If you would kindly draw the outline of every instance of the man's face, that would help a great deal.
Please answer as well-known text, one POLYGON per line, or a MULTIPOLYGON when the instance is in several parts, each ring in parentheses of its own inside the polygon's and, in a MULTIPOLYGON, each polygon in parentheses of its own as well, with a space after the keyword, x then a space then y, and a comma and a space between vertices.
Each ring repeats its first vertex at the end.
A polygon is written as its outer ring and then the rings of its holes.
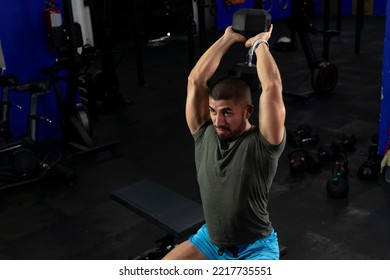
POLYGON ((252 105, 245 105, 241 103, 236 103, 232 100, 215 100, 210 97, 209 102, 210 116, 214 126, 218 135, 221 140, 234 140, 244 132, 247 124, 247 120, 252 112, 252 105))

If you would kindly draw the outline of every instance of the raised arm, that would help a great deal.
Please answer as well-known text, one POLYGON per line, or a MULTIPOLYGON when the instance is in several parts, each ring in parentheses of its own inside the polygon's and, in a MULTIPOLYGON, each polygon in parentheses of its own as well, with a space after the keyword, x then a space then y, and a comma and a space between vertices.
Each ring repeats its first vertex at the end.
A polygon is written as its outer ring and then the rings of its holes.
POLYGON ((246 41, 245 37, 233 31, 231 27, 227 27, 222 37, 219 38, 200 58, 190 73, 188 78, 186 108, 186 118, 188 126, 192 134, 196 133, 203 124, 210 118, 209 107, 209 92, 210 90, 207 85, 208 80, 212 77, 218 67, 223 56, 234 43, 246 41))
MULTIPOLYGON (((255 50, 257 61, 256 63, 258 75, 262 88, 262 92, 259 101, 259 128, 264 137, 272 144, 276 145, 281 143, 284 135, 284 126, 286 113, 282 93, 282 83, 280 74, 276 63, 268 48, 268 44, 264 43, 260 43, 255 50)), ((271 25, 269 31, 261 33, 249 39, 245 44, 246 47, 250 47, 259 42, 259 39, 264 39, 267 43, 271 35, 273 26, 271 25)))

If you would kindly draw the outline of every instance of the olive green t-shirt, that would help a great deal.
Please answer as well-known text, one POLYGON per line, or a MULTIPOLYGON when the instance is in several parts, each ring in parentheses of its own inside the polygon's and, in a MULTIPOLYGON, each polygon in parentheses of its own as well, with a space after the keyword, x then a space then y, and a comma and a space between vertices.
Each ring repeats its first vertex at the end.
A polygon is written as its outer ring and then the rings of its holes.
POLYGON ((193 136, 195 141, 195 160, 197 175, 205 218, 211 241, 218 246, 226 246, 252 242, 269 234, 273 230, 267 209, 268 195, 277 167, 279 158, 285 146, 286 140, 285 135, 281 144, 277 145, 272 145, 263 137, 258 128, 254 126, 238 138, 229 143, 222 143, 218 136, 210 120, 193 136))

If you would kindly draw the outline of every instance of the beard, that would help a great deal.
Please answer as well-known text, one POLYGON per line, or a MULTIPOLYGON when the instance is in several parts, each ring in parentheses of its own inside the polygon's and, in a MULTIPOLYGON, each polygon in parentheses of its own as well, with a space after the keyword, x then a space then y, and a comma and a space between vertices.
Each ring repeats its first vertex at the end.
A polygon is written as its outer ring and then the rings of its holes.
POLYGON ((230 142, 237 138, 238 137, 234 135, 229 128, 225 127, 215 127, 215 130, 218 137, 221 141, 226 142, 230 142))

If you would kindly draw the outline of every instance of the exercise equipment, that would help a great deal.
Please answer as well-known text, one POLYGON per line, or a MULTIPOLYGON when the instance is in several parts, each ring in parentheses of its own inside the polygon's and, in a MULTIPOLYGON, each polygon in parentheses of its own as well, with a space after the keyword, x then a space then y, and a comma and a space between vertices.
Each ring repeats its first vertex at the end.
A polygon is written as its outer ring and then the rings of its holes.
POLYGON ((63 95, 59 83, 61 81, 69 81, 69 77, 57 75, 60 71, 67 67, 66 65, 54 64, 53 66, 43 68, 43 71, 50 76, 50 80, 54 88, 54 92, 56 93, 57 103, 62 120, 62 125, 64 132, 64 139, 66 143, 71 149, 67 157, 67 161, 74 162, 83 156, 108 150, 112 153, 114 153, 120 141, 113 141, 99 145, 95 144, 93 137, 93 118, 90 113, 89 109, 93 108, 94 116, 96 119, 96 110, 94 96, 88 92, 90 92, 89 84, 92 83, 89 79, 82 75, 77 80, 78 84, 76 90, 79 95, 79 102, 76 101, 72 106, 67 105, 66 100, 63 99, 63 95))
POLYGON ((346 154, 353 152, 356 148, 355 147, 357 140, 355 135, 346 133, 346 134, 341 135, 343 136, 338 140, 334 141, 330 144, 321 144, 318 149, 318 153, 321 160, 323 162, 335 161, 339 153, 346 154))
POLYGON ((317 144, 319 141, 319 136, 316 134, 311 134, 303 137, 299 137, 299 136, 294 137, 293 142, 294 140, 294 145, 300 147, 302 146, 303 147, 317 144))
MULTIPOLYGON (((232 27, 234 31, 241 34, 247 38, 253 37, 255 35, 268 30, 271 24, 271 16, 266 10, 258 9, 239 9, 234 13, 233 18, 232 27)), ((260 82, 258 78, 257 72, 256 65, 252 60, 253 56, 253 51, 250 47, 247 54, 247 58, 246 62, 237 64, 232 67, 229 71, 229 75, 236 76, 241 78, 247 82, 252 92, 257 91, 260 87, 260 82)))
POLYGON ((345 153, 352 152, 355 150, 355 146, 357 141, 355 135, 351 134, 343 134, 341 139, 337 140, 332 143, 333 149, 338 152, 345 153))
POLYGON ((11 104, 8 100, 8 95, 9 89, 15 87, 18 82, 18 77, 12 74, 8 75, 3 75, 6 69, 6 65, 2 48, 1 40, 0 43, 0 86, 2 89, 2 98, 0 102, 0 114, 1 112, 0 119, 0 144, 5 142, 13 137, 9 128, 9 109, 11 104))
MULTIPOLYGON (((84 45, 84 41, 92 42, 90 31, 87 38, 83 37, 81 25, 75 21, 73 13, 74 8, 72 0, 63 0, 62 4, 64 19, 64 25, 60 27, 66 35, 63 39, 62 45, 58 47, 59 54, 53 66, 44 69, 45 72, 49 74, 53 83, 57 98, 58 107, 61 113, 64 138, 69 147, 73 149, 67 157, 68 161, 75 161, 81 156, 103 151, 109 150, 113 153, 118 145, 119 141, 113 141, 109 143, 97 146, 92 138, 92 127, 90 115, 85 106, 78 101, 80 94, 80 76, 86 73, 81 73, 81 69, 84 67, 88 68, 96 57, 97 53, 96 49, 90 45, 84 45), (66 70, 66 92, 64 100, 58 83, 61 78, 56 74, 62 70, 66 70)), ((88 1, 89 8, 87 13, 79 14, 79 18, 88 14, 93 13, 92 5, 94 1, 88 1)))
POLYGON ((299 177, 304 175, 305 165, 305 161, 307 156, 307 152, 302 148, 294 148, 289 151, 288 154, 289 165, 290 171, 293 176, 297 176, 299 177))
POLYGON ((378 147, 377 143, 371 143, 369 147, 369 149, 367 157, 360 166, 357 173, 358 177, 359 178, 365 180, 375 180, 379 178, 380 172, 380 164, 381 160, 379 157, 378 151, 378 147))
POLYGON ((19 82, 19 78, 13 74, 6 75, 0 76, 0 87, 2 87, 2 97, 0 103, 0 108, 1 112, 0 119, 0 143, 9 141, 12 137, 12 133, 10 130, 9 118, 10 114, 10 107, 14 105, 9 101, 9 90, 14 88, 19 82))
MULTIPOLYGON (((195 202, 148 178, 145 178, 127 186, 116 190, 110 193, 110 197, 160 228, 167 232, 166 236, 156 241, 161 245, 146 251, 140 255, 131 258, 135 260, 156 260, 160 259, 164 256, 178 244, 188 238, 191 234, 195 232, 205 223, 202 206, 195 202)), ((280 257, 284 256, 287 252, 286 246, 279 244, 280 257)))
POLYGON ((291 149, 288 153, 288 156, 290 172, 294 177, 302 177, 307 170, 310 174, 315 174, 321 172, 322 165, 323 161, 319 153, 315 150, 307 150, 301 147, 291 149))
MULTIPOLYGON (((101 61, 101 66, 94 76, 95 83, 99 84, 99 87, 96 87, 96 97, 98 96, 103 97, 102 110, 106 111, 131 104, 131 102, 125 99, 119 90, 120 86, 119 80, 116 72, 118 63, 115 58, 115 54, 113 50, 113 41, 112 12, 113 4, 105 0, 100 3, 94 0, 88 1, 89 10, 88 14, 94 24, 94 31, 96 48, 99 48, 99 57, 101 61), (99 11, 99 6, 103 4, 102 11, 99 11)), ((72 17, 74 16, 67 11, 67 17, 72 17)))
POLYGON ((345 151, 348 152, 352 152, 356 150, 355 146, 357 142, 356 136, 353 134, 343 134, 341 139, 340 141, 343 145, 345 151))
POLYGON ((286 91, 283 93, 287 96, 306 99, 315 94, 328 94, 332 92, 336 86, 338 81, 338 69, 334 63, 329 62, 329 49, 331 38, 340 34, 340 30, 333 30, 329 29, 329 1, 325 1, 324 8, 324 31, 317 30, 309 23, 308 14, 308 7, 312 6, 311 1, 292 1, 292 16, 289 23, 292 33, 292 37, 290 43, 293 46, 289 47, 284 46, 283 48, 290 50, 295 48, 295 33, 297 33, 306 59, 308 64, 311 75, 311 85, 315 92, 310 92, 294 93, 286 91), (323 37, 323 51, 321 56, 319 58, 315 53, 311 42, 310 35, 314 33, 315 34, 321 33, 323 37))
POLYGON ((331 144, 322 144, 319 148, 319 154, 320 152, 322 158, 326 161, 331 160, 333 161, 336 157, 338 153, 341 153, 346 154, 355 151, 355 147, 357 140, 355 135, 351 134, 343 134, 341 138, 332 142, 331 144))
MULTIPOLYGON (((92 136, 93 128, 92 118, 89 112, 90 109, 96 108, 95 102, 93 94, 91 94, 90 83, 91 85, 90 78, 87 78, 87 74, 80 74, 78 81, 78 97, 75 106, 75 110, 74 115, 81 127, 87 134, 90 138, 92 136)), ((66 121, 69 116, 69 112, 67 112, 60 85, 59 86, 59 81, 67 81, 66 75, 59 76, 61 75, 57 74, 67 67, 66 65, 61 65, 60 63, 56 63, 50 67, 45 67, 41 70, 50 77, 51 84, 53 85, 55 94, 56 94, 57 106, 61 116, 63 123, 63 127, 66 128, 66 121)), ((68 138, 73 138, 73 136, 67 135, 68 138)), ((93 111, 96 115, 96 109, 93 111)), ((95 119, 98 116, 94 115, 95 119)), ((93 142, 86 142, 91 144, 93 142)))
POLYGON ((173 248, 179 242, 188 237, 189 234, 194 233, 204 224, 204 219, 202 206, 172 191, 158 183, 148 178, 146 178, 127 186, 119 189, 110 193, 110 197, 154 224, 166 231, 168 235, 157 241, 161 243, 158 248, 154 248, 135 258, 136 259, 160 259, 173 248))
MULTIPOLYGON (((61 170, 61 175, 65 175, 66 179, 70 180, 74 180, 74 174, 71 170, 60 164, 61 156, 59 152, 49 152, 43 156, 39 148, 37 136, 38 128, 38 122, 43 120, 50 123, 50 120, 37 114, 37 105, 39 96, 49 93, 49 85, 48 81, 38 81, 20 85, 16 84, 18 79, 16 75, 4 77, 4 80, 8 80, 6 85, 13 84, 13 92, 28 92, 30 96, 30 105, 28 117, 27 135, 19 139, 12 139, 0 145, 0 190, 35 182, 41 179, 50 172, 55 173, 61 170)), ((3 96, 3 104, 2 108, 8 112, 10 104, 3 96)), ((8 114, 6 114, 3 122, 9 123, 8 114)))
POLYGON ((294 132, 294 136, 297 137, 301 138, 305 138, 310 136, 312 131, 311 126, 307 124, 300 124, 296 130, 294 132))
POLYGON ((38 131, 38 122, 43 121, 51 123, 51 120, 37 114, 37 107, 39 96, 49 93, 49 81, 36 81, 24 84, 19 84, 19 77, 14 74, 3 74, 6 69, 4 56, 0 43, 0 66, 1 70, 0 81, 0 86, 2 89, 2 95, 0 105, 0 167, 0 190, 35 182, 43 178, 47 175, 60 176, 70 184, 74 179, 74 172, 61 163, 62 155, 56 151, 42 151, 39 146, 37 133, 38 131), (27 123, 27 131, 25 136, 15 139, 12 134, 10 128, 10 111, 12 107, 22 108, 10 102, 9 97, 10 90, 15 94, 19 92, 28 92, 30 100, 27 123))
POLYGON ((271 16, 266 10, 260 9, 238 9, 233 15, 232 27, 234 31, 242 35, 248 39, 260 33, 260 32, 267 31, 271 23, 271 16))
POLYGON ((326 188, 327 193, 329 197, 339 199, 343 199, 348 196, 349 188, 348 176, 349 172, 348 165, 348 160, 346 155, 342 153, 337 153, 337 159, 333 166, 332 171, 332 178, 327 181, 326 188))
POLYGON ((289 137, 295 147, 305 147, 313 145, 316 145, 319 141, 319 135, 315 133, 312 133, 312 130, 310 125, 306 124, 300 124, 293 134, 289 137))
POLYGON ((319 154, 323 162, 324 161, 334 161, 338 152, 332 144, 322 144, 318 149, 319 154))

